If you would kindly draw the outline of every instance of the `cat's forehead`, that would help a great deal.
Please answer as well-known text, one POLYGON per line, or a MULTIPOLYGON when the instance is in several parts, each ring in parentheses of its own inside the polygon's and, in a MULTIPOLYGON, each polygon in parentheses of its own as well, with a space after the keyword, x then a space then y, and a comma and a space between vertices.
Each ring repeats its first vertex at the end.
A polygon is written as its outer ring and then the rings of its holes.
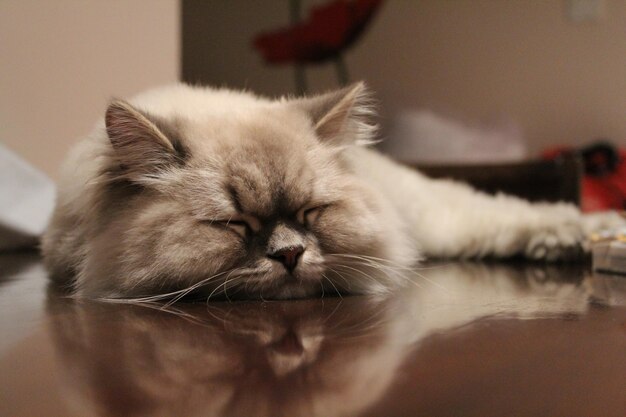
POLYGON ((296 154, 291 155, 264 153, 249 153, 244 157, 234 158, 227 163, 224 170, 224 183, 239 211, 267 217, 278 213, 295 211, 310 199, 314 188, 315 174, 309 163, 302 155, 296 154))
POLYGON ((208 153, 215 152, 217 148, 239 147, 244 148, 256 147, 257 149, 280 146, 291 147, 295 146, 302 147, 310 146, 315 143, 315 136, 310 121, 300 113, 281 106, 268 106, 255 108, 243 109, 230 113, 209 111, 201 117, 193 118, 181 118, 176 121, 178 128, 191 150, 200 157, 208 153))
POLYGON ((261 216, 271 216, 281 212, 295 211, 310 201, 316 188, 317 177, 323 173, 323 165, 328 162, 322 145, 317 142, 306 123, 296 123, 292 120, 286 120, 268 112, 265 120, 259 117, 223 118, 219 120, 208 120, 191 126, 186 133, 189 138, 193 165, 202 170, 210 169, 211 175, 205 177, 206 183, 213 183, 210 188, 215 191, 215 181, 220 183, 223 198, 228 200, 237 210, 261 216), (214 129, 217 124, 221 129, 214 129))
POLYGON ((250 149, 232 154, 225 153, 223 160, 209 161, 190 167, 184 181, 181 191, 189 197, 194 205, 207 214, 213 213, 226 215, 235 211, 256 216, 260 218, 269 218, 284 214, 293 213, 311 200, 317 185, 316 173, 305 158, 295 158, 271 157, 266 153, 255 153, 250 149))

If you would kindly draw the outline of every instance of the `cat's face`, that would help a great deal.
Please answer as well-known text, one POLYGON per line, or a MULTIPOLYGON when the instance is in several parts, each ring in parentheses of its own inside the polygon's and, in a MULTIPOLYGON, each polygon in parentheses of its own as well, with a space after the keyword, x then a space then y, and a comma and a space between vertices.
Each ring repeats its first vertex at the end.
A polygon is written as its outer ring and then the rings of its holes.
POLYGON ((205 296, 272 298, 304 297, 327 292, 381 292, 394 283, 373 279, 368 271, 373 268, 374 258, 392 259, 398 232, 384 200, 351 172, 343 157, 343 148, 358 139, 359 121, 353 118, 362 85, 349 90, 300 102, 270 102, 243 116, 239 114, 189 118, 184 115, 168 120, 139 111, 125 103, 113 103, 107 113, 107 129, 115 155, 114 175, 141 187, 129 200, 128 209, 112 220, 106 240, 118 239, 109 249, 120 268, 113 274, 123 278, 115 285, 118 295, 145 295, 192 288, 205 296))

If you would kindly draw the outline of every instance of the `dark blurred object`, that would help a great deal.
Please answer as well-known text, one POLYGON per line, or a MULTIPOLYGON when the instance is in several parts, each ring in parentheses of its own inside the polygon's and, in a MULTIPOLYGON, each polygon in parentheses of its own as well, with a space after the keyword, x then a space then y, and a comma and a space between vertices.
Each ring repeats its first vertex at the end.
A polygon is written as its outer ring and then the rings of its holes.
MULTIPOLYGON (((291 13, 292 25, 287 27, 259 34, 254 38, 253 43, 268 64, 294 64, 299 65, 335 61, 338 77, 341 84, 346 84, 348 80, 347 70, 341 54, 357 40, 371 20, 383 0, 336 0, 324 5, 312 8, 309 17, 303 21, 299 21, 300 0, 291 0, 291 13)), ((306 85, 300 85, 298 90, 306 90, 306 85)))
POLYGON ((615 172, 620 162, 620 156, 616 147, 609 143, 605 142, 600 142, 583 148, 579 151, 583 157, 585 166, 585 173, 594 176, 604 176, 615 172))
POLYGON ((41 256, 38 250, 32 249, 26 249, 22 250, 16 250, 6 253, 0 253, 0 288, 6 283, 10 282, 19 276, 20 273, 33 265, 41 262, 41 256))
POLYGON ((553 202, 562 201, 576 204, 580 204, 580 181, 583 170, 582 160, 576 155, 569 154, 549 161, 536 161, 491 165, 441 165, 435 166, 411 165, 432 178, 447 178, 465 182, 482 191, 492 194, 500 192, 521 197, 531 201, 540 201, 553 202))
POLYGON ((621 150, 606 140, 601 140, 593 144, 580 148, 558 147, 548 149, 542 153, 545 159, 561 158, 565 156, 576 156, 582 159, 584 163, 584 175, 582 179, 582 195, 581 200, 582 210, 586 212, 609 210, 626 210, 626 154, 626 150, 621 150))
POLYGON ((312 8, 309 18, 301 23, 258 35, 254 40, 254 45, 261 53, 266 62, 273 64, 322 62, 330 60, 353 44, 372 18, 382 0, 337 0, 322 6, 312 8))

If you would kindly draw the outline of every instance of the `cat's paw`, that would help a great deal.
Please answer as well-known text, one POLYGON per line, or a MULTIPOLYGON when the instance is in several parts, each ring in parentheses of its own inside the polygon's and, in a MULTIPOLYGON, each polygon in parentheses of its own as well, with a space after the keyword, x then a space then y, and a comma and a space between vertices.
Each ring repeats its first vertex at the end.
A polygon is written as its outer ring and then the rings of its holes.
POLYGON ((572 225, 567 226, 548 228, 536 231, 532 233, 528 241, 525 251, 526 257, 535 260, 541 260, 550 262, 568 260, 574 260, 582 258, 584 255, 583 244, 583 234, 581 229, 572 225))

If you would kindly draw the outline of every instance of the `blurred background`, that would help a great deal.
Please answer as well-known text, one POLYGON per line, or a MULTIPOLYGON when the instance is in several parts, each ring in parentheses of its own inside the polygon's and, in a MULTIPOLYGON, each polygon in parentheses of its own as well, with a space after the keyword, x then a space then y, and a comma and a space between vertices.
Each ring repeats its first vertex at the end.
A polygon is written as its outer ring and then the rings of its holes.
POLYGON ((155 85, 180 81, 248 89, 269 96, 328 90, 350 81, 365 80, 375 92, 380 104, 382 135, 388 138, 381 149, 414 163, 508 162, 549 155, 555 149, 585 146, 601 138, 617 147, 626 144, 626 2, 622 0, 338 0, 226 0, 0 0, 0 142, 54 179, 58 179, 58 167, 69 146, 90 130, 112 96, 125 97, 155 85))

